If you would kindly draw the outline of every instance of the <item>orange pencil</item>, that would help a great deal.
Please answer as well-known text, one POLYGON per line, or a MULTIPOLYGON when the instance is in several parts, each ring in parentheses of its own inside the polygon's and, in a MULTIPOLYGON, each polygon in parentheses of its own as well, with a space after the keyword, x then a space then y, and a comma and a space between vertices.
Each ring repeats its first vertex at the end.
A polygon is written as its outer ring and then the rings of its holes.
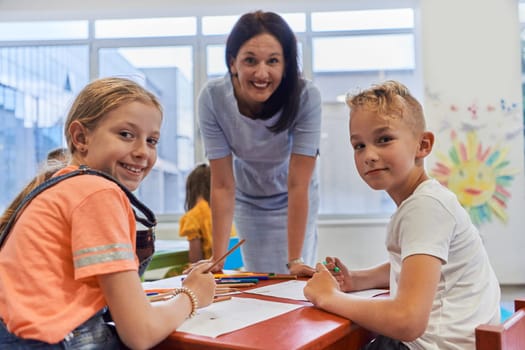
POLYGON ((146 289, 145 292, 146 294, 153 295, 173 291, 173 288, 159 288, 157 289, 146 289))
POLYGON ((232 297, 230 296, 218 296, 220 297, 216 297, 213 299, 213 303, 217 302, 226 301, 232 299, 232 297))
POLYGON ((217 265, 221 262, 232 253, 241 245, 245 242, 245 239, 242 239, 222 256, 213 263, 209 268, 204 271, 204 273, 208 273, 209 272, 217 265))

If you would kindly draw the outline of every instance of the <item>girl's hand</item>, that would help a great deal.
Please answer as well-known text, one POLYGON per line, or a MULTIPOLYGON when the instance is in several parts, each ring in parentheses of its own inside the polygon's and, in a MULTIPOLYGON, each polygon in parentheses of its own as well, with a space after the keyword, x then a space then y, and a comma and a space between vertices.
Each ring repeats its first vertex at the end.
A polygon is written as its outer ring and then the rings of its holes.
MULTIPOLYGON (((209 259, 201 260, 195 263, 191 264, 187 268, 183 270, 182 274, 188 274, 194 269, 204 264, 209 264, 213 263, 213 257, 209 259)), ((214 273, 221 273, 223 264, 219 264, 213 268, 211 272, 214 273)))
POLYGON ((339 284, 331 273, 324 264, 318 263, 316 266, 316 271, 311 278, 307 283, 303 291, 306 298, 315 305, 319 307, 322 303, 322 300, 325 300, 335 293, 339 291, 339 284))
POLYGON ((199 308, 207 306, 212 303, 215 292, 216 283, 213 274, 210 272, 205 273, 204 271, 212 265, 209 263, 202 263, 192 269, 182 283, 184 287, 191 289, 195 294, 197 298, 199 308))

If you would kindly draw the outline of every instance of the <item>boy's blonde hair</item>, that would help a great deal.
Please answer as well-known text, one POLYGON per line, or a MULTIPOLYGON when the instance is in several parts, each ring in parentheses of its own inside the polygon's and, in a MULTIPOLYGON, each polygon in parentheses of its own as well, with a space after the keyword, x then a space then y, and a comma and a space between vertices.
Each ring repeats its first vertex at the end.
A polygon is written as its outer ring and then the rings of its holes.
POLYGON ((391 80, 383 83, 375 85, 354 95, 347 93, 346 102, 352 111, 360 109, 375 112, 384 117, 402 119, 415 133, 424 131, 426 127, 422 106, 410 93, 407 87, 396 81, 391 80))

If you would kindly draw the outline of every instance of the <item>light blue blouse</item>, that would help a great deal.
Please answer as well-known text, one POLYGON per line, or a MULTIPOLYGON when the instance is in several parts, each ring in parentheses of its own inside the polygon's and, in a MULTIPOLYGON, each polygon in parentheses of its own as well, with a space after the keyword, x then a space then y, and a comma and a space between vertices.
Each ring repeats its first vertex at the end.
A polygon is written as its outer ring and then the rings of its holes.
MULTIPOLYGON (((317 156, 319 152, 321 123, 321 98, 319 90, 310 82, 306 80, 300 98, 298 115, 293 125, 287 130, 278 134, 274 133, 267 128, 275 124, 282 112, 279 112, 268 120, 255 120, 240 114, 230 76, 226 76, 208 82, 200 93, 198 101, 200 130, 202 135, 207 158, 211 160, 233 155, 233 168, 236 186, 236 197, 239 201, 250 203, 262 209, 279 209, 287 206, 287 187, 289 160, 292 153, 309 156, 317 156)), ((315 170, 310 185, 317 185, 317 176, 315 170)))

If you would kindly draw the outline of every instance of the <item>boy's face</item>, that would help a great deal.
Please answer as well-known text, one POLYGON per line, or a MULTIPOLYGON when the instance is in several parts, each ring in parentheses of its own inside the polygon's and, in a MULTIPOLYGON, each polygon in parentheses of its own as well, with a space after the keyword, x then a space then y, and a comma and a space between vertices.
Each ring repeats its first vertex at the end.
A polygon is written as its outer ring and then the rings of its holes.
POLYGON ((110 112, 100 120, 99 124, 91 131, 86 131, 86 146, 87 150, 83 155, 83 163, 94 169, 103 171, 113 176, 131 191, 135 190, 152 168, 157 158, 157 143, 160 136, 160 130, 162 117, 160 111, 154 106, 137 102, 130 102, 110 112))
POLYGON ((397 204, 408 197, 413 190, 413 186, 424 174, 423 166, 415 166, 422 163, 422 159, 427 153, 422 155, 420 149, 420 138, 401 118, 392 118, 380 115, 376 112, 359 107, 353 109, 350 116, 350 139, 354 152, 354 158, 357 170, 365 182, 372 188, 378 190, 386 190, 397 204))

